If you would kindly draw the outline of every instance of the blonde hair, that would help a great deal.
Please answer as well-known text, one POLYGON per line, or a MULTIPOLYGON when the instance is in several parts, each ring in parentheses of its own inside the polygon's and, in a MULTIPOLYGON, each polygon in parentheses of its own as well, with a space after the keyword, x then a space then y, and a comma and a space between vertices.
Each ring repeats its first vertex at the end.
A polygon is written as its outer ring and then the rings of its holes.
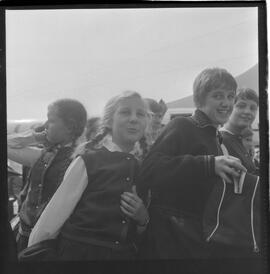
MULTIPOLYGON (((111 98, 105 105, 102 117, 100 121, 99 127, 97 131, 96 137, 92 140, 83 144, 79 147, 80 149, 78 150, 79 154, 85 153, 89 150, 90 150, 96 147, 106 136, 112 132, 112 126, 114 113, 115 113, 118 107, 123 100, 133 98, 137 98, 141 99, 145 107, 147 113, 148 111, 148 107, 141 95, 137 92, 128 90, 123 92, 122 93, 111 98)), ((148 151, 144 135, 139 142, 144 155, 148 152, 148 151)), ((79 155, 75 153, 74 153, 75 156, 79 155)))

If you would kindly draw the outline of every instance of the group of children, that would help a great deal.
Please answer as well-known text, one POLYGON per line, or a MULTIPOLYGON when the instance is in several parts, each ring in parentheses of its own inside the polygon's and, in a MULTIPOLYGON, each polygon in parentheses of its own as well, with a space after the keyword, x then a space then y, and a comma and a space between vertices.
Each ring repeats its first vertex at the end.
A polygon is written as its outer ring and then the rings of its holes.
POLYGON ((202 230, 202 221, 205 204, 215 184, 221 179, 229 184, 240 177, 240 172, 249 172, 258 175, 252 159, 247 153, 240 138, 242 130, 251 126, 255 118, 258 107, 258 96, 252 89, 237 90, 237 84, 233 76, 224 69, 212 68, 201 72, 194 81, 193 96, 196 109, 193 115, 187 118, 175 118, 159 132, 162 117, 166 111, 165 102, 160 102, 159 114, 155 114, 151 107, 154 103, 149 99, 145 99, 137 92, 127 91, 110 99, 105 106, 103 115, 98 121, 98 133, 90 137, 86 143, 78 145, 76 141, 82 133, 86 124, 87 114, 82 104, 75 100, 65 99, 54 102, 48 109, 48 118, 44 132, 33 132, 27 136, 16 136, 8 137, 8 158, 31 168, 27 183, 22 192, 19 211, 20 223, 17 239, 18 251, 25 255, 24 251, 52 239, 56 245, 55 260, 120 260, 143 259, 211 258, 202 230), (231 155, 223 155, 220 146, 223 141, 231 155), (42 150, 33 145, 38 143, 44 144, 42 150))

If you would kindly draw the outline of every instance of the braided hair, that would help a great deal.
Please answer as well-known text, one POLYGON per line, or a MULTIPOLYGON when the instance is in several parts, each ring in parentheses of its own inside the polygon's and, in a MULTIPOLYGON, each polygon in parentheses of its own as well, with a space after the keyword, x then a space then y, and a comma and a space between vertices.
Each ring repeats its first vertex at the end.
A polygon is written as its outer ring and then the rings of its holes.
MULTIPOLYGON (((134 91, 126 91, 118 95, 113 97, 109 100, 105 106, 104 110, 103 115, 100 122, 98 132, 96 136, 89 142, 83 144, 83 148, 81 148, 80 153, 84 153, 90 150, 97 148, 100 143, 107 135, 112 133, 113 116, 121 102, 125 99, 130 98, 141 98, 144 103, 146 110, 147 106, 143 100, 140 94, 134 91)), ((147 154, 147 146, 145 138, 143 137, 139 142, 143 154, 147 154)))
POLYGON ((139 144, 142 151, 141 159, 143 160, 145 158, 149 151, 150 146, 149 145, 147 142, 146 137, 144 136, 139 140, 139 144))

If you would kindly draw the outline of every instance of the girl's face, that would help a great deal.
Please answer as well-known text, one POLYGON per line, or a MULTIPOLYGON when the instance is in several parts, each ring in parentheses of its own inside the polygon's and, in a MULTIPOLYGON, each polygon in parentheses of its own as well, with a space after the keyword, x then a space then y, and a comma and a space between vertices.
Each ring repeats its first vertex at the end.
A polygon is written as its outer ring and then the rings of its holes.
POLYGON ((151 125, 153 130, 156 131, 160 129, 161 127, 161 123, 163 116, 161 113, 153 113, 153 112, 149 115, 151 115, 151 125))
POLYGON ((66 126, 62 118, 60 118, 58 114, 58 110, 56 106, 50 106, 48 109, 48 113, 47 115, 48 119, 46 124, 47 132, 47 138, 50 143, 55 144, 65 144, 70 142, 71 140, 71 133, 70 129, 66 126))
POLYGON ((200 110, 204 112, 212 122, 214 126, 219 127, 217 126, 222 125, 227 122, 228 119, 232 111, 234 102, 235 94, 235 92, 230 90, 223 89, 219 89, 211 90, 206 96, 204 103, 202 107, 200 107, 200 110))
POLYGON ((132 149, 136 141, 140 140, 143 136, 147 123, 147 114, 145 105, 142 99, 135 97, 130 98, 126 98, 121 101, 113 115, 112 120, 112 137, 114 142, 119 146, 124 149, 128 151, 132 149))

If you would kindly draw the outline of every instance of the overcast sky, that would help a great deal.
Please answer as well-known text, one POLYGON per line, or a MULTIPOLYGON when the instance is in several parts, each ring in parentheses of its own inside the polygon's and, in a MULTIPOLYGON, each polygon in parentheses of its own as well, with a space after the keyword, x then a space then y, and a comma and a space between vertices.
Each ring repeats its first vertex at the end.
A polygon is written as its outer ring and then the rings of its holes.
POLYGON ((193 80, 202 69, 215 66, 227 68, 235 77, 255 65, 258 61, 258 37, 257 8, 205 8, 201 9, 191 8, 184 9, 180 8, 164 9, 132 9, 38 10, 11 10, 6 12, 7 102, 7 119, 46 119, 47 105, 57 99, 65 97, 78 99, 86 106, 89 116, 100 114, 106 101, 112 96, 126 89, 139 91, 144 97, 150 97, 158 100, 162 97, 165 102, 173 101, 191 94, 193 80))

